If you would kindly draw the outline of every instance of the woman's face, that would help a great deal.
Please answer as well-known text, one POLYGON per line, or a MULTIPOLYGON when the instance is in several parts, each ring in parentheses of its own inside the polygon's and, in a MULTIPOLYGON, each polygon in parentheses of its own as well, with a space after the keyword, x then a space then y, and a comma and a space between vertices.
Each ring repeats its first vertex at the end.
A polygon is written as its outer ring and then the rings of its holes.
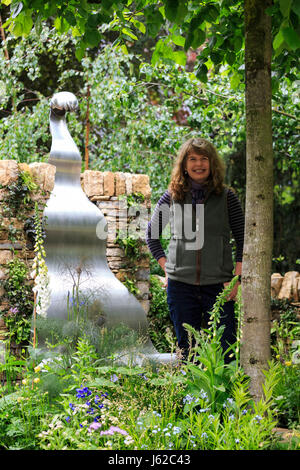
POLYGON ((193 151, 187 155, 185 165, 185 169, 191 179, 197 183, 204 183, 209 176, 210 172, 210 165, 209 158, 206 156, 198 154, 193 151))

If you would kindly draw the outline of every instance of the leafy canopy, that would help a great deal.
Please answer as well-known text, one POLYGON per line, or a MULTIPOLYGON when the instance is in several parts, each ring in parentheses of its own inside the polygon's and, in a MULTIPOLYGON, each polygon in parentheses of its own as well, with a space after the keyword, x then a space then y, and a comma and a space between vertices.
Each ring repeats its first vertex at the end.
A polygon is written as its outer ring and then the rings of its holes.
MULTIPOLYGON (((10 15, 4 26, 17 37, 27 35, 34 28, 37 32, 41 32, 43 21, 49 19, 60 34, 71 30, 74 37, 78 37, 76 55, 79 60, 83 57, 86 49, 98 46, 105 32, 110 31, 115 34, 115 44, 121 44, 125 52, 128 41, 135 41, 142 36, 158 38, 152 57, 153 63, 162 60, 185 65, 186 57, 185 53, 189 48, 196 49, 206 44, 197 68, 197 77, 206 82, 207 72, 212 64, 216 67, 225 62, 237 70, 242 63, 242 52, 244 44, 244 2, 227 0, 166 0, 158 2, 154 0, 121 0, 117 2, 113 0, 90 1, 86 0, 59 0, 55 1, 27 0, 20 2, 13 0, 2 0, 2 4, 10 7, 10 15)), ((274 0, 273 4, 267 11, 272 16, 274 60, 283 72, 297 65, 297 52, 300 46, 299 28, 300 5, 298 0, 274 0)), ((234 79, 238 80, 238 71, 234 79)))

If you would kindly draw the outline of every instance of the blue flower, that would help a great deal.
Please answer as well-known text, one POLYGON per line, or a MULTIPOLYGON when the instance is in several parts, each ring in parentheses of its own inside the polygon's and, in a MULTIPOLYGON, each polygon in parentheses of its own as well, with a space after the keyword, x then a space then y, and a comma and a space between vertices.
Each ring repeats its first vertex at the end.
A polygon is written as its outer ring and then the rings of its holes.
POLYGON ((111 381, 114 382, 118 381, 119 380, 116 374, 113 374, 110 378, 111 381))
POLYGON ((82 387, 84 388, 79 389, 81 388, 76 389, 77 394, 76 395, 77 398, 84 398, 91 395, 93 393, 87 388, 89 387, 82 387))
POLYGON ((70 422, 70 418, 71 420, 70 416, 66 416, 68 417, 65 417, 65 420, 68 422, 70 422))
POLYGON ((75 411, 75 406, 71 403, 69 403, 69 407, 74 411, 75 411))

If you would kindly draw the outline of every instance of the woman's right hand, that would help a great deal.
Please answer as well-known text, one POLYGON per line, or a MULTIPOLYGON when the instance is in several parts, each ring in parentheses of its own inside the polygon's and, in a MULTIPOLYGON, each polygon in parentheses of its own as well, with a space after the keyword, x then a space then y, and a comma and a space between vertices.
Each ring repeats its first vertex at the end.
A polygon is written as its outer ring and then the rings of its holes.
POLYGON ((163 286, 165 288, 167 288, 168 282, 168 278, 165 267, 166 259, 165 257, 161 257, 158 261, 159 264, 164 271, 165 275, 165 280, 163 286))

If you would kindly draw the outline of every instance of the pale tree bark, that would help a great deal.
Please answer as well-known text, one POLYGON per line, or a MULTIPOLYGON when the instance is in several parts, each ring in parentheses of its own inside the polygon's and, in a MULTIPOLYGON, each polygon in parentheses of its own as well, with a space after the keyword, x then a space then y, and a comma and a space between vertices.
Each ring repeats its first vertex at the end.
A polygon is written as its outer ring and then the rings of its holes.
POLYGON ((264 10, 272 4, 272 0, 245 0, 245 61, 246 83, 246 146, 247 160, 246 201, 245 216, 246 216, 242 282, 242 298, 244 315, 241 348, 241 364, 245 372, 250 378, 250 393, 256 401, 262 396, 263 369, 267 369, 270 356, 270 296, 271 266, 273 242, 273 162, 272 139, 271 88, 271 19, 264 10))

